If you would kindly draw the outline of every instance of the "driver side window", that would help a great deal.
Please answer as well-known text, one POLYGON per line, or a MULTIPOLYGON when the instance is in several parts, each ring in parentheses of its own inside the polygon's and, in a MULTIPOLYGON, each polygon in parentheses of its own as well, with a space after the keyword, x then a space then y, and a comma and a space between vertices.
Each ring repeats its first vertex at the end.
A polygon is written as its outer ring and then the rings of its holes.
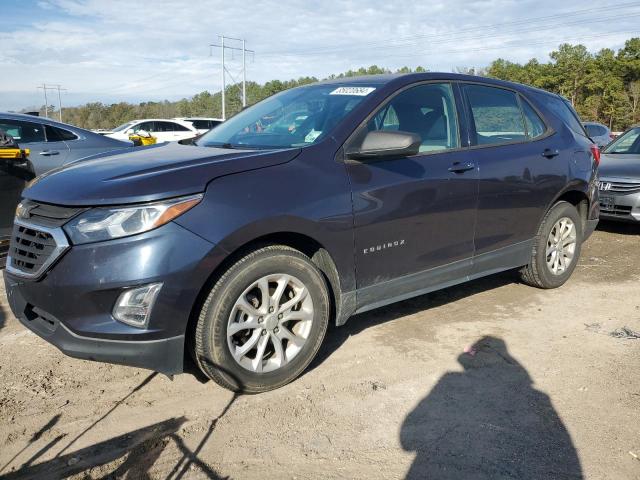
POLYGON ((459 138, 456 112, 452 89, 450 84, 444 83, 442 84, 426 84, 413 87, 399 94, 379 110, 367 125, 367 131, 400 131, 412 133, 419 135, 421 139, 420 152, 431 152, 447 150, 459 147, 459 138))

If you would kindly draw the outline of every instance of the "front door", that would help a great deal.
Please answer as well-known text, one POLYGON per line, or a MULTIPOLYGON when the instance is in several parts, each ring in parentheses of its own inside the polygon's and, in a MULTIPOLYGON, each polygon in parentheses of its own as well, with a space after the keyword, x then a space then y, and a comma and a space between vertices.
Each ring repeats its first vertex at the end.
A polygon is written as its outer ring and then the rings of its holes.
POLYGON ((474 236, 478 181, 477 167, 469 160, 468 151, 461 147, 458 116, 453 85, 446 83, 429 83, 412 87, 399 93, 384 105, 363 128, 369 130, 396 130, 418 134, 422 140, 419 154, 411 157, 364 161, 345 160, 351 182, 354 212, 355 253, 358 293, 358 306, 399 298, 408 293, 462 278, 470 272, 474 248, 474 236))

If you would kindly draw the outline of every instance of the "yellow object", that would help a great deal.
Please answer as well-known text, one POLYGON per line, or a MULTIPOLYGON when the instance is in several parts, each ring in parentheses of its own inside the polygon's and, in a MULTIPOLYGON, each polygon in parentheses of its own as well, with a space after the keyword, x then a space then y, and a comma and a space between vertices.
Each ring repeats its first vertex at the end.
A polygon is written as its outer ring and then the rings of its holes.
POLYGON ((30 153, 30 149, 8 148, 0 148, 0 159, 26 159, 30 153))
POLYGON ((135 134, 129 135, 129 139, 134 142, 134 146, 146 146, 156 144, 157 139, 155 138, 157 137, 149 136, 143 136, 135 134))

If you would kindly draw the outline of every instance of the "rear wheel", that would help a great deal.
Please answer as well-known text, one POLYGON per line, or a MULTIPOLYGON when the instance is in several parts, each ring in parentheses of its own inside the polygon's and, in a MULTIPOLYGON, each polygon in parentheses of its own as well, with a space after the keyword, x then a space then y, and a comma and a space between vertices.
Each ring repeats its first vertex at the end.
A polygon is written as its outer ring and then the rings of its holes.
POLYGON ((231 267, 214 286, 201 310, 195 334, 195 355, 197 363, 204 373, 223 387, 236 391, 255 393, 270 390, 284 385, 298 377, 316 355, 327 329, 329 314, 328 290, 323 275, 304 254, 285 246, 269 246, 247 255, 231 267))
POLYGON ((556 288, 564 284, 572 274, 579 259, 582 243, 583 231, 581 218, 576 208, 568 202, 561 201, 552 207, 543 220, 540 226, 534 242, 530 263, 521 270, 521 278, 525 283, 540 288, 556 288))

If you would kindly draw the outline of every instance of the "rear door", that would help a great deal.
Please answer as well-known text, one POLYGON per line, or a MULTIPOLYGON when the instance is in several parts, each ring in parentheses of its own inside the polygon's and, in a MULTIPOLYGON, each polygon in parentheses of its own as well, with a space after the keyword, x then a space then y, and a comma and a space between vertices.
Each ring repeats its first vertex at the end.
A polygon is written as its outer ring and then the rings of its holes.
POLYGON ((40 174, 64 164, 69 154, 69 147, 62 141, 46 138, 46 124, 20 120, 4 119, 0 118, 0 127, 15 139, 21 147, 30 149, 30 160, 35 170, 36 176, 40 174))
POLYGON ((193 131, 182 125, 175 122, 165 121, 154 121, 158 140, 161 141, 178 141, 184 139, 191 138, 197 135, 197 132, 193 131))
POLYGON ((347 160, 346 165, 352 186, 354 210, 356 261, 359 306, 402 296, 407 293, 462 277, 469 273, 474 249, 473 241, 477 198, 477 168, 469 162, 468 153, 461 145, 459 130, 460 122, 456 108, 455 85, 448 83, 428 83, 411 87, 398 94, 381 107, 346 147, 347 151, 357 147, 354 143, 361 142, 368 130, 395 130, 416 133, 423 139, 419 154, 411 157, 383 159, 376 161, 361 161, 347 160))
POLYGON ((512 90, 479 84, 464 84, 463 89, 469 114, 471 149, 472 156, 479 169, 479 191, 477 221, 475 241, 476 253, 474 272, 498 269, 527 262, 531 251, 530 241, 534 238, 540 221, 548 205, 567 183, 567 167, 571 154, 544 121, 541 115, 524 97, 512 90))

